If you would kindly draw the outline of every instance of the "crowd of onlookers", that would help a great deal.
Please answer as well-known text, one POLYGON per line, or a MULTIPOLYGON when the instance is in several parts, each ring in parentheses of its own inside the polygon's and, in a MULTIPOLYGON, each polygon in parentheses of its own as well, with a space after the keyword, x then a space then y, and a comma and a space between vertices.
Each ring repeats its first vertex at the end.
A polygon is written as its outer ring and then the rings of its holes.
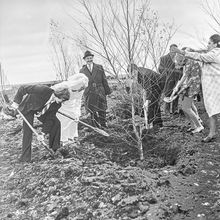
MULTIPOLYGON (((127 69, 131 77, 132 81, 136 81, 141 86, 144 91, 144 103, 149 125, 162 127, 163 123, 161 115, 160 103, 162 95, 164 93, 165 109, 165 113, 179 114, 178 100, 181 100, 181 108, 190 123, 189 132, 198 133, 204 129, 202 120, 199 115, 194 101, 202 91, 205 108, 209 116, 210 126, 209 134, 201 141, 206 142, 214 141, 217 131, 216 125, 217 121, 217 115, 220 111, 220 36, 216 34, 210 37, 208 44, 207 49, 202 51, 186 48, 178 49, 177 45, 171 44, 169 53, 165 56, 161 57, 158 72, 143 67, 139 67, 133 63, 129 64, 127 69)), ((90 113, 91 125, 98 128, 103 129, 107 128, 106 118, 107 102, 106 98, 111 92, 103 67, 93 62, 94 55, 89 51, 86 51, 83 58, 85 62, 79 73, 69 77, 68 80, 60 83, 51 87, 43 85, 31 85, 21 86, 18 90, 14 98, 13 104, 7 107, 7 112, 12 115, 20 114, 28 120, 23 122, 23 136, 21 162, 27 162, 31 161, 31 148, 34 114, 43 123, 42 135, 38 135, 39 141, 48 140, 50 148, 55 152, 60 146, 60 140, 63 144, 76 141, 78 134, 78 121, 81 114, 81 104, 82 96, 84 96, 86 110, 90 113), (70 115, 74 120, 64 116, 65 114, 70 115), (59 112, 65 113, 62 116, 59 112)))

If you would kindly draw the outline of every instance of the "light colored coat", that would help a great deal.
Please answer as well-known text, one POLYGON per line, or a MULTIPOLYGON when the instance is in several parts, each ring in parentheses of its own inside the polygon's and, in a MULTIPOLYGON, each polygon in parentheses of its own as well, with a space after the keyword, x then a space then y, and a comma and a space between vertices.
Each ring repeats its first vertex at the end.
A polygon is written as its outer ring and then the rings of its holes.
MULTIPOLYGON (((70 94, 70 98, 69 100, 64 102, 59 110, 60 111, 78 120, 81 115, 81 103, 84 90, 80 91, 76 91, 74 90, 78 90, 82 87, 87 87, 88 85, 88 79, 85 75, 81 73, 77 73, 69 77, 68 80, 55 85, 51 88, 56 88, 61 86, 66 86, 69 88, 70 94)), ((58 113, 57 116, 61 123, 61 141, 64 142, 68 141, 69 139, 73 139, 74 137, 78 137, 78 122, 70 119, 58 113)))
POLYGON ((209 117, 220 113, 220 48, 215 48, 206 53, 191 52, 187 52, 185 53, 186 57, 192 58, 194 59, 202 62, 202 73, 201 77, 202 87, 203 94, 205 107, 209 117))

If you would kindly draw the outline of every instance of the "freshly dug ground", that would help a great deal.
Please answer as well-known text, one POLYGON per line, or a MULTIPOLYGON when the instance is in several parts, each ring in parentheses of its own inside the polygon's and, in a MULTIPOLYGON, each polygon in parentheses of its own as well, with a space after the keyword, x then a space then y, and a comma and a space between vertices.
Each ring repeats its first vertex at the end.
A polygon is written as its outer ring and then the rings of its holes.
POLYGON ((136 146, 122 135, 117 121, 109 113, 109 128, 105 130, 110 134, 110 137, 104 137, 93 131, 80 126, 80 145, 71 144, 60 149, 55 159, 51 158, 46 150, 38 142, 35 136, 33 142, 33 159, 31 163, 18 163, 21 150, 22 132, 21 128, 22 122, 20 118, 10 121, 0 120, 0 176, 0 219, 38 220, 59 220, 63 219, 74 220, 112 220, 116 219, 155 220, 192 220, 196 219, 205 220, 220 220, 220 153, 219 138, 213 143, 201 143, 201 139, 208 133, 207 118, 203 105, 199 102, 199 110, 206 127, 204 132, 196 135, 192 135, 186 132, 186 119, 182 116, 171 116, 163 115, 164 125, 163 129, 153 129, 149 131, 143 141, 145 159, 140 162, 136 146))

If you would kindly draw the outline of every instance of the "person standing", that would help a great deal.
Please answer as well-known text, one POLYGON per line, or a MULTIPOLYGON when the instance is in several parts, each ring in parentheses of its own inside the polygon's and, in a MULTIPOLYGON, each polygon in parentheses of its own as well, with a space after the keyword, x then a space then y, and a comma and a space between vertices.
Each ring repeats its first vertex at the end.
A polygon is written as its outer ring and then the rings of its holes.
MULTIPOLYGON (((175 57, 175 62, 176 68, 183 68, 183 75, 173 90, 172 94, 171 95, 171 99, 176 94, 181 91, 182 97, 181 107, 186 117, 189 121, 192 127, 187 130, 188 131, 194 133, 198 133, 202 131, 204 128, 203 126, 196 107, 194 103, 194 101, 195 97, 199 94, 201 85, 201 79, 200 81, 201 72, 201 68, 198 62, 194 60, 185 58, 185 57, 177 53, 175 57)), ((181 50, 185 50, 188 48, 184 48, 181 50)))
POLYGON ((163 122, 161 117, 160 100, 162 92, 163 92, 165 80, 164 79, 159 73, 155 72, 154 71, 143 67, 139 67, 135 64, 132 64, 128 66, 128 72, 131 72, 133 76, 135 76, 137 81, 142 87, 145 91, 146 96, 144 101, 148 101, 149 105, 148 106, 148 123, 151 124, 152 122, 153 126, 163 127, 163 122))
POLYGON ((94 56, 90 51, 86 51, 83 58, 85 60, 86 64, 81 68, 80 73, 81 73, 85 74, 88 78, 89 82, 88 81, 88 86, 85 90, 84 94, 85 100, 85 106, 86 110, 90 113, 92 122, 92 125, 96 127, 107 127, 106 123, 106 119, 107 101, 106 96, 110 94, 111 90, 108 84, 104 70, 102 66, 93 62, 93 58, 94 56))
MULTIPOLYGON (((34 116, 35 115, 37 116, 38 120, 42 122, 43 124, 42 130, 43 134, 39 136, 40 140, 44 140, 48 135, 49 141, 49 147, 55 152, 60 146, 60 123, 56 115, 57 112, 60 107, 62 102, 68 100, 70 95, 67 88, 60 88, 54 90, 47 86, 43 85, 28 85, 24 86, 21 86, 18 90, 15 96, 12 105, 8 108, 17 109, 22 113, 29 123, 33 126, 34 116)), ((25 121, 23 121, 23 131, 22 150, 22 154, 20 158, 20 162, 31 162, 31 155, 32 131, 25 121)))
POLYGON ((85 75, 81 73, 78 73, 68 77, 68 80, 57 84, 51 87, 52 89, 59 88, 65 86, 67 86, 69 90, 70 94, 70 99, 64 102, 63 102, 61 107, 59 111, 70 116, 76 120, 76 121, 70 119, 58 113, 57 112, 57 116, 61 123, 61 141, 64 145, 69 143, 70 142, 77 142, 78 136, 78 122, 79 118, 81 115, 81 106, 82 98, 84 90, 88 85, 88 79, 85 75))
MULTIPOLYGON (((174 54, 173 51, 175 48, 178 48, 176 44, 171 44, 173 45, 170 45, 169 53, 166 55, 161 57, 160 59, 160 63, 158 69, 159 73, 166 77, 166 80, 164 90, 164 94, 166 97, 170 97, 172 93, 172 91, 179 79, 181 78, 182 74, 182 70, 176 69, 175 66, 174 60, 175 56, 175 52, 174 54)), ((172 104, 172 109, 171 107, 171 103, 165 103, 165 112, 175 113, 178 112, 178 98, 174 100, 172 104)))
POLYGON ((216 136, 217 130, 216 126, 217 122, 217 116, 220 112, 220 56, 220 35, 214 33, 209 39, 207 47, 207 52, 190 52, 182 50, 175 48, 174 51, 175 53, 179 53, 189 58, 203 62, 202 63, 202 72, 201 76, 202 88, 203 95, 205 108, 209 116, 210 128, 208 136, 201 141, 205 142, 209 142, 214 140, 216 136))

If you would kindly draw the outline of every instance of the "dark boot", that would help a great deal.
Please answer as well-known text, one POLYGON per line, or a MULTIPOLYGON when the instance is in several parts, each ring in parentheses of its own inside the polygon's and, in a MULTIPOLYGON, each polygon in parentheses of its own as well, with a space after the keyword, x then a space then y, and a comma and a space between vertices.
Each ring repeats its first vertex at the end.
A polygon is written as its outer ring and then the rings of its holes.
POLYGON ((95 127, 100 127, 98 113, 96 112, 92 112, 91 114, 91 118, 92 126, 95 127))

